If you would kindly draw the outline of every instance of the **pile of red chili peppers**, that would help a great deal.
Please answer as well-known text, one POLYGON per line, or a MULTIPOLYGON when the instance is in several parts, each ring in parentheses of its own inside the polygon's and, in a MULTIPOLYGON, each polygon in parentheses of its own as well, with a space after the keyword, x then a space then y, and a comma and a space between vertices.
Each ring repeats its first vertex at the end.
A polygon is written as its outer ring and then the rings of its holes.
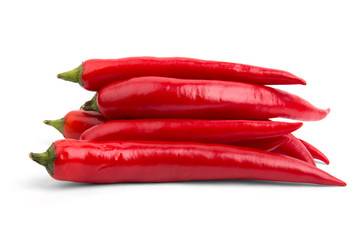
POLYGON ((301 122, 288 122, 272 120, 279 117, 302 121, 314 121, 324 119, 330 111, 320 109, 298 96, 264 85, 297 84, 306 84, 304 80, 288 72, 272 69, 241 64, 186 58, 131 57, 119 59, 99 59, 87 60, 74 70, 58 74, 58 78, 78 83, 87 90, 96 91, 95 96, 78 110, 70 111, 61 119, 43 122, 54 127, 64 135, 65 139, 56 141, 43 153, 30 153, 30 157, 39 164, 43 165, 54 179, 68 181, 93 183, 142 182, 165 182, 198 180, 249 179, 345 186, 347 184, 316 167, 314 158, 329 164, 328 158, 314 146, 296 137, 291 133, 303 126, 301 122))

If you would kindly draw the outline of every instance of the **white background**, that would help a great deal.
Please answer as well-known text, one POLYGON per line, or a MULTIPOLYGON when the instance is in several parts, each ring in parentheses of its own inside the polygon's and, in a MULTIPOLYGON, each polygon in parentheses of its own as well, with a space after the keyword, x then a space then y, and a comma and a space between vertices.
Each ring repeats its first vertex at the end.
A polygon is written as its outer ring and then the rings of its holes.
POLYGON ((360 239, 358 228, 360 180, 359 137, 359 124, 360 14, 356 1, 138 1, 14 1, 1 1, 0 8, 1 144, 0 188, 3 194, 0 199, 1 239, 221 239, 360 239), (180 56, 243 63, 286 70, 304 78, 309 85, 280 87, 307 99, 320 108, 331 107, 331 114, 320 122, 307 122, 295 135, 315 145, 327 155, 332 163, 328 166, 318 163, 319 167, 347 182, 347 187, 334 187, 245 181, 223 181, 153 184, 84 185, 53 180, 42 167, 28 159, 28 152, 43 152, 54 141, 62 137, 59 133, 41 122, 45 119, 56 119, 77 108, 94 95, 75 84, 57 79, 55 74, 77 67, 82 61, 92 58, 117 58, 142 55, 155 56, 180 56))

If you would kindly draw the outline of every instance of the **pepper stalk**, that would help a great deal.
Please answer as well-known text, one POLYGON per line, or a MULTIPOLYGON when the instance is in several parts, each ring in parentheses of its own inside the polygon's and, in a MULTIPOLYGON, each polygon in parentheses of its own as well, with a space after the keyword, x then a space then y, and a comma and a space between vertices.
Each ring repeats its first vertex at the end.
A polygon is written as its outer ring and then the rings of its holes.
POLYGON ((84 69, 84 68, 81 63, 81 65, 80 66, 72 70, 58 74, 57 77, 58 78, 68 81, 78 83, 82 86, 83 86, 82 79, 82 73, 84 69))
POLYGON ((44 166, 50 175, 54 175, 54 165, 56 157, 54 143, 44 152, 42 153, 29 153, 29 157, 36 162, 41 165, 44 166))

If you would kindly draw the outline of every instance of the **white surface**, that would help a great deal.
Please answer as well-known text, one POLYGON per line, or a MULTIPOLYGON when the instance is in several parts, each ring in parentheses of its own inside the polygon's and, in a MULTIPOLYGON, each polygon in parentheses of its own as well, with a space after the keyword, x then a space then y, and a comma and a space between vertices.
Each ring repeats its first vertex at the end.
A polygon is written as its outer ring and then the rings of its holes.
POLYGON ((360 178, 359 139, 359 49, 359 15, 356 1, 214 1, 34 1, 1 1, 0 8, 1 113, 1 166, 0 170, 2 195, 0 207, 1 239, 233 239, 360 239, 358 227, 360 178), (348 187, 329 187, 245 181, 153 184, 86 185, 54 181, 44 169, 27 158, 29 151, 42 152, 55 140, 62 137, 55 130, 43 124, 42 120, 59 118, 71 110, 76 109, 93 95, 74 84, 56 79, 56 74, 76 67, 84 60, 92 58, 116 58, 140 55, 165 56, 182 56, 244 63, 287 70, 307 80, 308 86, 288 86, 282 88, 305 98, 321 108, 330 107, 332 111, 324 121, 307 123, 295 134, 317 146, 330 158, 331 164, 318 166, 348 183, 348 187))

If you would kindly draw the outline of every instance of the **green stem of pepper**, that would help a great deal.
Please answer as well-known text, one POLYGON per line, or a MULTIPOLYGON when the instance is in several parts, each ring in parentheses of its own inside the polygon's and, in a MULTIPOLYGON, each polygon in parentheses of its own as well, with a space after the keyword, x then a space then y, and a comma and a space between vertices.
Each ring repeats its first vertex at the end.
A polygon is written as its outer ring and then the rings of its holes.
POLYGON ((84 69, 82 65, 82 63, 80 66, 72 70, 58 74, 57 77, 58 78, 68 81, 75 82, 79 83, 82 87, 82 78, 81 80, 82 73, 84 69))
POLYGON ((91 111, 95 111, 100 112, 97 105, 97 93, 96 93, 93 98, 89 101, 85 102, 85 104, 81 106, 80 110, 91 111))
POLYGON ((49 125, 55 128, 64 136, 63 131, 65 120, 64 118, 59 118, 61 119, 53 120, 44 120, 43 122, 48 125, 49 125))
POLYGON ((41 165, 45 167, 49 174, 52 175, 54 174, 53 167, 54 169, 54 164, 56 157, 54 145, 53 143, 47 150, 46 152, 42 153, 32 153, 32 152, 29 154, 30 158, 41 165))

